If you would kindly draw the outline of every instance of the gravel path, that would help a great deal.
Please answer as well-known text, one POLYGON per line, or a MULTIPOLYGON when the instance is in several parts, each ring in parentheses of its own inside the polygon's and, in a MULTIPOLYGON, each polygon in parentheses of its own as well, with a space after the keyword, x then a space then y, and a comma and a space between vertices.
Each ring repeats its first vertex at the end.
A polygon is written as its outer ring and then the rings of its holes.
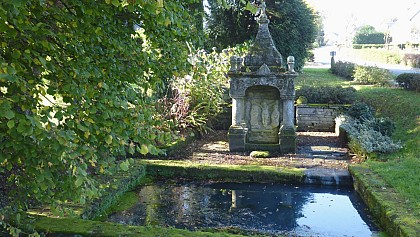
POLYGON ((303 168, 313 168, 318 167, 323 168, 342 169, 346 169, 350 163, 357 163, 358 161, 355 157, 348 155, 347 148, 340 147, 338 137, 333 133, 311 132, 299 132, 297 141, 298 147, 296 154, 290 154, 280 155, 269 158, 253 158, 249 156, 249 152, 230 152, 228 145, 227 131, 214 131, 206 135, 202 138, 194 141, 185 148, 170 155, 165 159, 174 160, 188 160, 195 163, 204 164, 246 165, 262 165, 303 168))

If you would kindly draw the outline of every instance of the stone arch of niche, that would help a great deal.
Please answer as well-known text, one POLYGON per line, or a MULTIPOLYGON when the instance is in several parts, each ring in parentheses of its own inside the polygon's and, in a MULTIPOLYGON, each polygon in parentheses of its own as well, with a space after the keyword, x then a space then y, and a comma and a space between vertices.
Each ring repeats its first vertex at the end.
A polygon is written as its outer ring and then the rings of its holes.
POLYGON ((282 119, 283 110, 282 101, 281 101, 279 89, 275 87, 266 85, 259 85, 248 87, 245 92, 245 110, 244 117, 246 125, 248 129, 246 140, 247 143, 254 144, 279 144, 279 131, 282 119))

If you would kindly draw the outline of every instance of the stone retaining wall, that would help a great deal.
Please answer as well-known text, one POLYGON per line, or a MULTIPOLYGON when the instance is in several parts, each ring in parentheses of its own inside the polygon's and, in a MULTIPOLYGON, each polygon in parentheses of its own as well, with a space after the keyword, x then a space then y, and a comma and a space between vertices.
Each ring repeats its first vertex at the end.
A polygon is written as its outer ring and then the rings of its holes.
POLYGON ((302 131, 315 132, 335 132, 335 118, 340 114, 344 107, 344 105, 300 105, 296 105, 296 119, 297 131, 304 132, 302 131))

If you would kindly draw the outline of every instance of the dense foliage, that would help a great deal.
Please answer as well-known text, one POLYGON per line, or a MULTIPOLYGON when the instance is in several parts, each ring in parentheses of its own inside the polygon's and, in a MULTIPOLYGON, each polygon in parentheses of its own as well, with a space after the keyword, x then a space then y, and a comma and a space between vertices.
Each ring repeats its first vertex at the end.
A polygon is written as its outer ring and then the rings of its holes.
MULTIPOLYGON (((302 0, 284 0, 280 1, 266 1, 267 9, 267 14, 270 21, 269 27, 272 36, 277 48, 284 57, 291 55, 295 57, 296 61, 296 68, 301 68, 309 55, 309 51, 318 34, 317 20, 319 16, 302 0)), ((226 1, 230 4, 230 8, 223 10, 217 0, 209 0, 209 10, 207 30, 210 44, 209 47, 214 47, 223 48, 247 41, 256 35, 258 27, 253 15, 248 11, 241 12, 236 9, 243 8, 252 9, 249 4, 239 0, 226 1)))
POLYGON ((368 85, 379 85, 381 86, 390 85, 390 83, 393 78, 392 74, 387 69, 383 69, 375 66, 364 66, 356 65, 354 71, 354 82, 361 84, 368 85))
POLYGON ((393 75, 386 69, 379 68, 375 66, 363 66, 355 64, 350 62, 345 62, 339 61, 334 63, 331 68, 331 72, 334 74, 353 81, 354 83, 366 85, 374 85, 385 86, 390 85, 393 78, 393 75))
POLYGON ((385 34, 377 31, 376 30, 373 26, 372 26, 367 25, 362 27, 357 31, 353 41, 354 44, 384 44, 385 42, 385 34))
POLYGON ((115 168, 128 169, 129 160, 120 163, 118 167, 114 166, 116 157, 124 158, 128 154, 139 153, 160 153, 156 146, 171 139, 168 124, 160 118, 156 105, 156 98, 165 91, 165 86, 175 74, 179 76, 185 75, 192 67, 187 61, 190 51, 186 42, 195 42, 196 30, 190 23, 194 14, 186 10, 195 1, 140 1, 136 4, 129 4, 125 1, 88 1, 70 0, 66 1, 3 1, 0 5, 0 120, 0 176, 14 201, 23 204, 55 200, 57 205, 67 200, 84 203, 86 199, 98 195, 100 190, 90 175, 112 172, 115 168))
POLYGON ((395 124, 391 119, 384 117, 376 118, 374 109, 370 106, 364 103, 356 103, 348 109, 346 115, 340 119, 344 122, 339 126, 346 131, 350 138, 349 147, 353 152, 361 157, 366 158, 372 156, 372 153, 388 153, 396 151, 402 147, 400 143, 394 143, 390 137, 395 129, 395 124))
POLYGON ((188 60, 192 67, 186 75, 173 78, 170 83, 170 89, 165 97, 159 100, 160 108, 162 114, 167 115, 163 119, 166 121, 171 121, 174 125, 173 130, 180 130, 193 129, 199 132, 205 132, 210 129, 209 120, 213 118, 223 111, 223 108, 226 103, 226 92, 228 85, 228 79, 225 74, 229 68, 229 60, 232 55, 244 55, 250 45, 243 44, 233 48, 227 48, 220 53, 214 50, 211 53, 204 50, 193 50, 189 56, 188 60))
POLYGON ((351 104, 355 102, 356 98, 356 90, 352 87, 348 87, 344 88, 340 86, 333 87, 331 86, 323 86, 317 87, 303 86, 296 90, 296 98, 300 98, 304 97, 307 103, 328 104, 351 104))
POLYGON ((348 80, 353 80, 354 78, 354 69, 356 65, 354 64, 355 63, 338 61, 331 65, 331 72, 336 75, 340 76, 348 80))
POLYGON ((221 49, 248 41, 250 39, 255 36, 258 29, 258 25, 255 20, 255 15, 250 10, 253 10, 250 5, 240 0, 231 0, 227 1, 226 6, 221 5, 219 0, 208 0, 208 11, 206 15, 206 32, 208 38, 206 42, 207 48, 215 47, 221 49), (244 11, 242 9, 247 6, 249 6, 249 10, 244 11))
POLYGON ((420 74, 416 73, 404 73, 397 76, 396 81, 397 82, 399 86, 407 90, 411 90, 415 91, 420 92, 420 74))

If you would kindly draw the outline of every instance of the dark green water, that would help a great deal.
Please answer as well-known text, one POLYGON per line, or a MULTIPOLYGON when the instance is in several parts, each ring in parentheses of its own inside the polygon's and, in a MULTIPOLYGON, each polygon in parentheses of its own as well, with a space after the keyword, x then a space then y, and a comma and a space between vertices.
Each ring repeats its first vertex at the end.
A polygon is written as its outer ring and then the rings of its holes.
POLYGON ((290 236, 376 236, 378 230, 366 212, 366 208, 357 194, 353 189, 346 187, 342 188, 313 186, 298 186, 285 184, 227 183, 180 183, 172 184, 158 183, 138 188, 138 202, 133 208, 110 215, 108 221, 132 225, 151 225, 170 226, 189 229, 234 227, 251 231, 256 231, 268 234, 284 234, 290 236))

